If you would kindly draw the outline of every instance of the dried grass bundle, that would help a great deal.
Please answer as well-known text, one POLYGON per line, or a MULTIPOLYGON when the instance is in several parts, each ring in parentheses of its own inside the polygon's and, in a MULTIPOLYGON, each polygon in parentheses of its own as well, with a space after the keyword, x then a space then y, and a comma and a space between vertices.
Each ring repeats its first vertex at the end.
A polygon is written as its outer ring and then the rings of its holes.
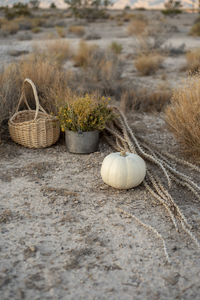
POLYGON ((196 76, 189 78, 185 85, 174 92, 173 96, 171 100, 171 104, 167 107, 166 111, 165 116, 166 121, 170 129, 174 134, 177 139, 180 143, 185 153, 195 158, 200 162, 200 75, 196 75, 196 76))

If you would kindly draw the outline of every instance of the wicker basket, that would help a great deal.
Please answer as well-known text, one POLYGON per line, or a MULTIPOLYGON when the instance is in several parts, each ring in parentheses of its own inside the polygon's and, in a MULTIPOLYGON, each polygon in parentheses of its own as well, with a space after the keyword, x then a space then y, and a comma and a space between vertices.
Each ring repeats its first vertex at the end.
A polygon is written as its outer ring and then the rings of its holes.
POLYGON ((29 148, 44 148, 50 146, 55 143, 58 139, 60 134, 60 129, 59 120, 54 116, 47 114, 45 110, 40 105, 38 97, 36 88, 33 82, 29 79, 25 79, 23 84, 21 97, 20 98, 15 114, 10 118, 8 123, 10 135, 14 142, 15 142, 29 148), (25 88, 24 90, 25 83, 29 83, 32 88, 36 104, 36 110, 31 110, 28 104, 25 93, 25 88), (18 111, 23 100, 29 110, 18 111))

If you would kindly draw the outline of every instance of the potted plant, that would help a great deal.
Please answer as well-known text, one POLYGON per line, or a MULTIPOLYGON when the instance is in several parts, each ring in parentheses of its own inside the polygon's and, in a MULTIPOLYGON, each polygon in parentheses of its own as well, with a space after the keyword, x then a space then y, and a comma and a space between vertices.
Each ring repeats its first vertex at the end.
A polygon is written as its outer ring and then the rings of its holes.
POLYGON ((69 152, 76 153, 89 153, 97 151, 99 140, 99 132, 104 129, 107 122, 112 119, 113 115, 111 108, 109 108, 109 98, 103 97, 99 97, 94 94, 87 94, 83 96, 73 96, 65 105, 60 108, 59 113, 59 117, 61 126, 61 130, 66 133, 65 134, 66 145, 69 152))

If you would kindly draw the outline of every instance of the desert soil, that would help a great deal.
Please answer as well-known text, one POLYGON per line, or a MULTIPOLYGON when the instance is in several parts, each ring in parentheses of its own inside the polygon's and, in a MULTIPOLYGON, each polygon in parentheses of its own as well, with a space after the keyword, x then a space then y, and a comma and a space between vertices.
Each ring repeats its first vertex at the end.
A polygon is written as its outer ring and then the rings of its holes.
MULTIPOLYGON (((176 232, 166 212, 145 190, 143 185, 131 190, 116 190, 104 184, 100 175, 100 170, 103 158, 112 151, 102 138, 98 152, 87 155, 71 154, 67 152, 63 138, 54 146, 46 149, 38 150, 26 149, 13 143, 5 132, 3 136, 3 143, 0 147, 1 212, 0 217, 1 227, 0 254, 1 258, 0 277, 1 299, 147 299, 199 299, 200 287, 200 251, 183 231, 176 232), (141 220, 157 229, 162 235, 165 240, 172 264, 167 264, 165 258, 161 241, 152 232, 148 232, 140 225, 132 219, 124 217, 120 212, 120 208, 135 215, 141 220)), ((129 116, 129 122, 134 130, 147 139, 153 141, 159 148, 173 152, 177 147, 173 138, 167 131, 163 119, 158 115, 148 115, 136 114, 129 116)), ((193 232, 199 239, 200 212, 200 204, 185 191, 173 185, 171 192, 187 218, 193 227, 193 232)), ((196 176, 188 170, 183 171, 197 180, 196 176)))
MULTIPOLYGON (((166 211, 146 191, 143 185, 131 190, 116 190, 104 184, 100 175, 101 164, 105 156, 113 151, 101 138, 98 152, 87 155, 68 154, 63 136, 57 144, 49 148, 37 150, 26 149, 12 142, 9 137, 5 126, 0 147, 0 224, 1 228, 0 249, 0 299, 65 299, 69 300, 94 299, 124 300, 147 299, 199 299, 200 291, 200 251, 183 231, 176 232, 166 211), (166 263, 161 241, 151 232, 146 231, 141 225, 120 213, 120 208, 135 215, 144 222, 156 228, 165 240, 172 264, 166 263)), ((173 137, 168 131, 161 114, 141 114, 132 112, 128 114, 129 124, 141 136, 152 142, 161 149, 179 154, 177 145, 173 137)), ((134 68, 128 61, 124 76, 147 86, 160 83, 163 72, 167 74, 167 80, 173 85, 178 85, 185 75, 178 70, 185 64, 184 54, 177 57, 170 56, 166 59, 164 69, 156 75, 148 77, 138 77, 134 68)), ((179 206, 193 228, 193 233, 200 239, 200 204, 182 188, 173 185, 171 192, 179 206)), ((108 30, 102 30, 102 23, 88 24, 88 32, 93 30, 103 38, 94 42, 104 47, 114 40, 123 43, 123 53, 124 57, 132 51, 133 38, 127 37, 124 26, 115 28, 112 24, 108 24, 108 30)), ((184 42, 188 49, 198 45, 199 38, 193 38, 186 35, 195 18, 192 14, 187 17, 183 15, 171 20, 179 30, 173 34, 168 42, 172 43, 177 47, 184 42)), ((33 41, 18 41, 16 36, 9 40, 2 39, 0 43, 0 63, 6 63, 15 59, 9 55, 9 50, 31 50, 33 41)), ((188 169, 181 169, 200 184, 200 178, 188 169)), ((42 33, 33 39, 41 43, 42 33)), ((77 44, 79 40, 71 36, 70 42, 77 44)))

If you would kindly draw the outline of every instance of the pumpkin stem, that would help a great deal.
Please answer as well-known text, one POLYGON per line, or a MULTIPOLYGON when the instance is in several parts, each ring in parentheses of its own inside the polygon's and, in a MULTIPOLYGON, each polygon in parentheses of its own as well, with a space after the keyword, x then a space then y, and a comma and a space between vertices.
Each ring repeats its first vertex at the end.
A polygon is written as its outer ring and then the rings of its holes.
POLYGON ((121 151, 120 154, 121 156, 125 157, 126 156, 126 152, 125 151, 121 151))

